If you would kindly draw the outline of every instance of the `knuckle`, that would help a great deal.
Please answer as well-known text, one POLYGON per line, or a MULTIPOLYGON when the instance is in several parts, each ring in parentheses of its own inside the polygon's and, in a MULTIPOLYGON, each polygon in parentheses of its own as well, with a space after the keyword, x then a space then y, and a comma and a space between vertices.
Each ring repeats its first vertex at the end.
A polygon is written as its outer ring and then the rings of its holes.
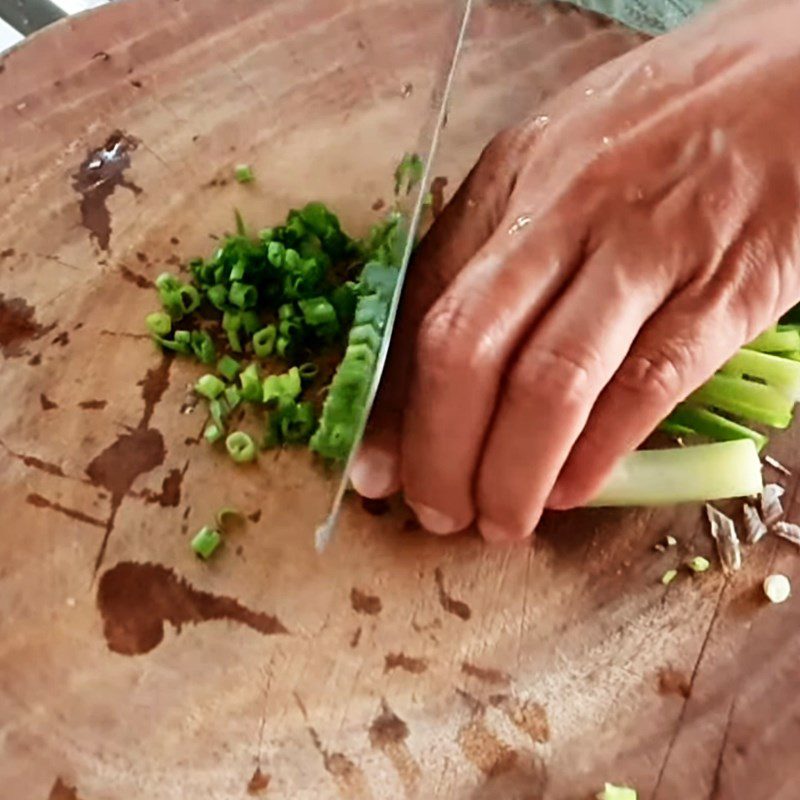
POLYGON ((417 360, 419 369, 428 377, 441 376, 448 380, 453 373, 476 372, 494 364, 498 356, 498 342, 491 331, 491 325, 487 325, 478 318, 471 309, 455 298, 443 297, 426 315, 421 325, 417 342, 417 360))
POLYGON ((669 403, 682 396, 685 383, 684 375, 692 357, 692 348, 685 343, 673 342, 652 353, 643 353, 630 355, 621 366, 615 378, 615 383, 625 390, 640 395, 645 399, 661 403, 669 403))
POLYGON ((587 348, 565 346, 559 349, 533 348, 521 358, 517 366, 512 372, 507 385, 507 395, 512 402, 529 403, 533 400, 547 397, 560 404, 571 406, 584 404, 591 396, 599 362, 599 357, 587 348))

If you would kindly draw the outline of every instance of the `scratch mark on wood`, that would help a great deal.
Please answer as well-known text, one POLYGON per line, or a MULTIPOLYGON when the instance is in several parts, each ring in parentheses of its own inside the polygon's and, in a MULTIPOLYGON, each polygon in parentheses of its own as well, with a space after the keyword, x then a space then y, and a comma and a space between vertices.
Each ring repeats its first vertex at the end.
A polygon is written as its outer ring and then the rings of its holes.
POLYGON ((728 712, 720 748, 715 767, 711 791, 709 796, 709 800, 717 800, 723 796, 720 794, 723 763, 732 722, 735 710, 736 702, 735 697, 731 702, 728 712))

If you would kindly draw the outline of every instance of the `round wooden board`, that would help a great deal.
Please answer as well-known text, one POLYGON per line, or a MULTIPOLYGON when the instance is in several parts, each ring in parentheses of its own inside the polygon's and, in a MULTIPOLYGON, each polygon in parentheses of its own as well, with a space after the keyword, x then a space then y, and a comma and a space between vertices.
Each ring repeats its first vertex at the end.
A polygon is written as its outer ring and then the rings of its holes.
MULTIPOLYGON (((642 798, 797 798, 794 751, 800 707, 792 694, 800 676, 799 606, 766 607, 757 588, 767 571, 779 569, 800 580, 795 554, 788 545, 764 542, 748 554, 744 570, 729 582, 716 570, 663 588, 657 579, 684 554, 711 552, 698 508, 563 514, 546 518, 534 548, 491 549, 470 534, 446 540, 421 534, 398 503, 378 517, 349 500, 338 539, 322 558, 312 550, 312 528, 324 512, 331 484, 306 454, 284 452, 243 470, 196 441, 203 423, 199 413, 181 413, 197 366, 160 357, 142 334, 142 319, 155 306, 154 276, 214 247, 209 235, 231 228, 234 206, 256 226, 275 222, 289 207, 313 198, 331 203, 354 234, 379 217, 372 204, 389 197, 392 166, 417 141, 436 77, 453 35, 454 5, 448 0, 353 2, 319 0, 135 0, 57 24, 0 60, 0 511, 4 549, 0 573, 0 783, 3 797, 90 800, 206 798, 436 798, 582 800, 610 780, 637 786, 642 798), (186 540, 224 504, 241 508, 251 517, 209 564, 193 559, 186 540), (87 177, 89 163, 104 151, 113 162, 99 184, 87 177), (681 539, 679 551, 658 556, 651 548, 668 531, 681 539), (236 163, 250 163, 258 179, 246 187, 231 180, 236 163)), ((635 35, 571 9, 496 1, 477 5, 436 170, 451 193, 492 133, 534 111, 548 94, 639 42, 635 35)), ((789 433, 775 448, 786 464, 799 466, 789 433)))

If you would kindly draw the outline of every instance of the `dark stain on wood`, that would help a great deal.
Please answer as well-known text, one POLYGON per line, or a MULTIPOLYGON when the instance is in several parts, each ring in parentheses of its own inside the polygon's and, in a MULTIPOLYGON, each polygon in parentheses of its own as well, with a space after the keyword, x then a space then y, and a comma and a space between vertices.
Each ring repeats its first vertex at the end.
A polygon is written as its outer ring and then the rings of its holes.
POLYGON ((355 800, 364 800, 371 796, 366 781, 362 772, 347 756, 339 752, 330 752, 323 747, 319 736, 314 728, 309 727, 308 730, 315 747, 322 757, 325 770, 334 778, 341 794, 345 797, 355 800))
POLYGON ((104 622, 104 633, 108 647, 114 652, 126 655, 137 655, 152 651, 163 639, 165 622, 170 623, 179 633, 184 624, 196 624, 211 620, 229 620, 246 626, 264 635, 287 634, 287 630, 276 616, 251 610, 230 597, 216 595, 196 589, 172 570, 162 565, 151 563, 120 562, 102 574, 98 585, 97 606, 104 622))
POLYGON ((46 411, 58 408, 58 405, 53 401, 48 398, 45 393, 40 393, 39 399, 40 401, 40 405, 43 411, 46 411))
POLYGON ((370 498, 362 497, 361 502, 362 508, 368 513, 374 516, 380 516, 384 515, 390 511, 390 504, 385 498, 370 498))
POLYGON ((90 399, 78 403, 79 408, 86 410, 100 410, 104 409, 107 405, 107 401, 100 399, 90 399))
POLYGON ((271 775, 262 772, 260 766, 257 766, 248 783, 246 789, 247 793, 251 795, 258 795, 265 791, 269 786, 271 779, 271 775))
POLYGON ((456 616, 465 621, 469 620, 471 616, 471 608, 464 602, 454 598, 447 593, 444 587, 444 583, 443 574, 441 568, 437 567, 434 573, 434 577, 438 592, 439 601, 443 609, 447 612, 456 616))
POLYGON ((57 344, 63 347, 68 345, 70 340, 69 337, 69 332, 63 331, 56 336, 52 341, 52 344, 57 344))
POLYGON ((31 366, 38 366, 41 362, 41 354, 35 354, 29 359, 28 364, 31 366))
POLYGON ((169 471, 163 480, 160 492, 154 492, 150 490, 144 490, 141 494, 146 502, 157 504, 163 507, 177 507, 180 503, 181 497, 182 481, 188 467, 187 461, 183 469, 174 468, 169 471))
POLYGON ((176 246, 180 244, 180 240, 177 236, 174 236, 170 237, 170 242, 171 244, 176 246))
POLYGON ((78 521, 101 528, 105 528, 105 521, 91 516, 79 510, 66 507, 56 502, 51 501, 39 494, 35 493, 31 493, 26 496, 26 502, 31 505, 37 508, 46 508, 55 511, 78 521))
POLYGON ((48 800, 80 800, 75 786, 70 786, 59 777, 57 777, 51 789, 48 800))
POLYGON ((412 657, 402 653, 386 653, 384 661, 384 674, 398 668, 413 674, 423 674, 428 668, 428 661, 424 658, 412 657))
POLYGON ((471 663, 464 661, 461 666, 462 673, 488 684, 499 685, 508 685, 510 682, 510 676, 506 673, 498 669, 480 667, 471 663))
POLYGON ((248 515, 248 519, 253 523, 257 523, 260 521, 262 514, 262 509, 256 509, 255 511, 248 515))
POLYGON ((369 595, 353 587, 350 594, 351 606, 355 612, 370 615, 376 615, 380 613, 382 609, 382 602, 379 596, 369 595))
POLYGON ((369 738, 372 747, 383 752, 391 762, 402 784, 406 797, 415 797, 418 793, 418 785, 421 774, 420 767, 413 758, 406 743, 409 733, 408 726, 388 705, 384 698, 381 702, 381 712, 372 722, 369 729, 369 738))
POLYGON ((132 270, 124 264, 120 264, 118 269, 120 274, 123 279, 139 288, 146 289, 151 289, 155 287, 155 284, 152 280, 145 276, 132 270))
POLYGON ((383 198, 377 198, 373 203, 371 207, 373 211, 379 211, 385 207, 385 202, 383 198))
POLYGON ((129 81, 132 86, 137 89, 142 88, 142 81, 138 79, 132 79, 129 81))
POLYGON ((64 477, 65 475, 62 468, 58 465, 44 460, 37 457, 16 452, 7 447, 6 445, 0 442, 11 457, 19 461, 28 467, 39 470, 48 474, 58 477, 64 477))
POLYGON ((665 667, 660 670, 658 674, 658 690, 661 695, 676 695, 687 699, 691 693, 691 680, 686 674, 674 669, 670 667, 665 667))
POLYGON ((16 253, 15 249, 11 247, 0 250, 0 259, 3 259, 13 257, 16 253))
POLYGON ((36 321, 34 316, 35 310, 23 298, 7 298, 0 292, 0 350, 6 358, 18 357, 24 353, 23 347, 26 342, 40 338, 51 331, 56 325, 43 326, 36 321))
POLYGON ((520 730, 528 735, 534 743, 544 743, 550 741, 550 730, 548 716, 544 706, 532 700, 522 700, 503 694, 489 696, 489 703, 502 711, 511 722, 520 730))
POLYGON ((135 255, 136 255, 137 260, 142 263, 148 263, 149 261, 147 254, 141 251, 137 251, 135 255))
POLYGON ((103 145, 89 151, 72 177, 72 188, 81 196, 80 207, 82 225, 89 231, 90 236, 102 250, 109 250, 111 230, 111 217, 106 203, 117 187, 123 187, 138 195, 142 192, 141 188, 126 178, 125 174, 131 164, 131 153, 137 149, 140 141, 118 129, 110 134, 103 145))
POLYGON ((362 632, 362 628, 359 626, 355 631, 350 640, 350 647, 353 648, 357 647, 361 637, 362 632))
POLYGON ((157 367, 150 368, 140 383, 144 405, 143 414, 136 428, 119 436, 116 440, 97 455, 86 467, 86 473, 90 481, 96 486, 107 489, 111 495, 111 507, 104 536, 95 561, 95 572, 100 568, 120 504, 138 477, 163 464, 166 455, 163 437, 160 431, 148 427, 155 407, 169 384, 169 370, 172 362, 172 358, 164 358, 157 367))
POLYGON ((464 756, 476 767, 488 777, 495 777, 509 771, 516 765, 518 758, 517 752, 487 728, 482 711, 473 717, 458 733, 457 742, 464 756))

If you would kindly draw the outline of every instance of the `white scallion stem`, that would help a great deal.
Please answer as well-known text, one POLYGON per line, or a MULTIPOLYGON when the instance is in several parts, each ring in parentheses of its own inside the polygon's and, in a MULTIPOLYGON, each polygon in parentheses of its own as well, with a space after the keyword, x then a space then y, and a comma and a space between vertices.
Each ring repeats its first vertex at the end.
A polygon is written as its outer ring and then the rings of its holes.
POLYGON ((618 463, 602 490, 588 505, 593 506, 649 506, 757 495, 761 493, 763 486, 760 462, 755 444, 750 439, 743 439, 675 449, 635 451, 618 463))

